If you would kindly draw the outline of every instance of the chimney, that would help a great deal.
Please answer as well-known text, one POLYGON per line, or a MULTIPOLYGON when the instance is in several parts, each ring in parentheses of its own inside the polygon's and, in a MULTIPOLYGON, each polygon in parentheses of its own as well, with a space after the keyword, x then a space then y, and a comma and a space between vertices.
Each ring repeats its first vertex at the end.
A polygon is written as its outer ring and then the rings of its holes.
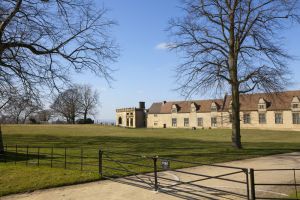
POLYGON ((145 109, 145 102, 139 102, 139 108, 141 109, 145 109))
POLYGON ((167 101, 163 101, 163 105, 166 104, 167 101))

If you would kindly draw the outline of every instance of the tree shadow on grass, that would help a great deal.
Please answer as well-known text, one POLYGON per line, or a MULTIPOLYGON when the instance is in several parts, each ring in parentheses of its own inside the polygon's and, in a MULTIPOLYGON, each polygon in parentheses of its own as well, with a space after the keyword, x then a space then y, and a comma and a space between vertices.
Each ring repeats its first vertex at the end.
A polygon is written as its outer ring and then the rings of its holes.
POLYGON ((40 159, 40 160, 48 158, 47 157, 46 155, 42 155, 28 154, 28 155, 24 153, 8 152, 7 151, 2 154, 0 154, 0 162, 9 163, 14 162, 18 162, 34 160, 40 159))
POLYGON ((41 135, 7 135, 4 139, 10 144, 30 144, 34 146, 45 146, 49 147, 53 146, 58 147, 74 147, 78 148, 82 147, 87 154, 92 155, 97 155, 98 149, 129 153, 153 156, 157 155, 165 157, 201 161, 207 163, 219 162, 243 159, 276 154, 300 151, 299 143, 263 142, 265 141, 255 142, 243 142, 244 149, 240 150, 234 149, 231 144, 231 142, 210 141, 206 141, 199 139, 166 138, 150 137, 141 137, 99 136, 63 136, 41 135))

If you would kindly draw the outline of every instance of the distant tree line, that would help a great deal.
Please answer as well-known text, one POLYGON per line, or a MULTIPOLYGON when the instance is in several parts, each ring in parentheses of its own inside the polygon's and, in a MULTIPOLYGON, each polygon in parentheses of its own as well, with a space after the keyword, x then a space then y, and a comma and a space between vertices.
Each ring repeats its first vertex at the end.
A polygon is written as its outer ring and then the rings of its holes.
POLYGON ((83 124, 88 123, 95 123, 87 116, 91 116, 96 114, 97 107, 99 99, 99 95, 97 91, 93 91, 91 87, 86 85, 76 85, 69 88, 55 97, 53 102, 51 108, 55 113, 64 118, 68 123, 75 124, 77 119, 77 123, 83 124))
POLYGON ((99 95, 97 91, 92 89, 90 85, 73 85, 65 90, 54 96, 49 109, 45 109, 45 106, 42 102, 41 98, 36 95, 28 95, 25 93, 21 93, 16 91, 9 94, 6 100, 3 99, 1 103, 2 108, 0 114, 1 123, 11 123, 16 124, 33 123, 31 124, 40 123, 49 123, 50 119, 51 119, 53 123, 88 124, 94 123, 94 120, 88 117, 95 115, 97 111, 97 107, 99 100, 99 95))

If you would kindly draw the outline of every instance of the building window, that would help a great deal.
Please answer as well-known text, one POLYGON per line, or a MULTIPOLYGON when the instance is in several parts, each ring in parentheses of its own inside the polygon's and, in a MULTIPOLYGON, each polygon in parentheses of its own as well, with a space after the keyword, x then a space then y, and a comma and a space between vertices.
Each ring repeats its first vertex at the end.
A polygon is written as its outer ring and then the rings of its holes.
POLYGON ((172 127, 177 127, 177 119, 176 118, 172 118, 172 127))
POLYGON ((250 124, 251 122, 251 117, 249 113, 247 113, 243 115, 244 124, 250 124))
POLYGON ((216 117, 212 117, 211 120, 211 126, 213 127, 217 127, 217 118, 216 117))
POLYGON ((184 127, 188 127, 189 125, 189 118, 184 118, 184 127))
POLYGON ((293 119, 293 124, 300 124, 300 113, 293 113, 293 117, 292 115, 293 119))
POLYGON ((176 108, 172 108, 172 113, 176 113, 177 111, 177 109, 176 108))
POLYGON ((130 121, 130 125, 132 128, 133 124, 133 118, 131 118, 130 121))
POLYGON ((203 118, 197 118, 197 125, 201 127, 202 125, 203 127, 203 118))
POLYGON ((299 108, 299 104, 292 104, 292 108, 295 109, 299 108))
POLYGON ((154 114, 154 117, 157 117, 157 114, 154 114))
POLYGON ((119 117, 118 122, 119 125, 122 125, 122 117, 119 117))
POLYGON ((265 109, 265 105, 264 104, 260 104, 262 105, 259 105, 259 109, 265 109))
POLYGON ((266 114, 264 113, 259 113, 259 124, 266 124, 266 114))
POLYGON ((158 124, 158 122, 154 122, 154 126, 157 126, 158 124))
POLYGON ((275 113, 275 124, 283 124, 283 118, 282 113, 275 113))
POLYGON ((129 127, 129 118, 127 118, 126 123, 127 121, 126 126, 129 127))
POLYGON ((211 112, 217 112, 217 107, 218 106, 215 105, 211 106, 211 112))

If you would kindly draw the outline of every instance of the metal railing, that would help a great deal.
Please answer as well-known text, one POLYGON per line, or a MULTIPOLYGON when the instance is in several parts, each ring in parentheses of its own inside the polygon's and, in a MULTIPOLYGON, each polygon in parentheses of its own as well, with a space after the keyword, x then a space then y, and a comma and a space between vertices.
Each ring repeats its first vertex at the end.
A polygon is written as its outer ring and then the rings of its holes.
MULTIPOLYGON (((296 174, 300 172, 300 169, 288 169, 284 168, 286 169, 253 169, 253 175, 252 173, 253 179, 253 193, 254 199, 258 200, 269 199, 280 200, 284 199, 287 200, 299 200, 300 198, 300 194, 298 190, 300 189, 300 184, 298 183, 297 182, 297 178, 296 174), (288 183, 268 182, 260 182, 256 180, 256 176, 260 174, 257 173, 272 173, 273 176, 279 173, 279 171, 282 176, 288 176, 288 175, 292 176, 293 182, 288 183), (282 197, 280 191, 294 191, 295 197, 283 196, 282 197), (261 186, 266 187, 270 187, 270 191, 275 190, 272 193, 257 189, 261 186)), ((272 180, 271 176, 268 181, 272 180)))
POLYGON ((60 168, 76 170, 93 172, 98 173, 99 163, 98 165, 99 158, 97 155, 97 149, 86 148, 68 147, 52 147, 40 146, 18 145, 4 145, 5 151, 0 157, 0 161, 5 163, 24 164, 27 166, 29 165, 42 166, 48 166, 52 168, 60 168), (89 153, 87 152, 95 152, 94 155, 89 153))
POLYGON ((210 164, 180 160, 172 158, 146 155, 142 155, 91 148, 63 147, 48 147, 21 145, 5 145, 5 153, 0 156, 0 161, 14 163, 23 163, 27 166, 31 165, 42 166, 48 166, 52 168, 60 168, 84 171, 94 172, 99 174, 101 178, 109 179, 157 191, 166 193, 188 199, 209 198, 212 196, 217 196, 221 197, 225 195, 233 196, 240 199, 256 200, 261 199, 282 199, 299 200, 299 189, 300 185, 297 181, 300 169, 261 169, 243 168, 217 164, 210 164), (262 173, 271 173, 279 175, 288 172, 293 176, 293 182, 285 183, 268 182, 273 178, 262 178, 258 176, 262 173), (280 196, 280 187, 284 188, 291 187, 291 193, 295 193, 295 197, 280 196), (266 187, 272 188, 266 192, 259 188, 266 187), (192 167, 201 167, 196 169, 192 167))
POLYGON ((214 195, 229 195, 237 197, 241 199, 250 199, 250 186, 248 176, 248 169, 214 164, 205 164, 197 162, 191 162, 156 156, 148 156, 110 151, 105 151, 99 150, 99 156, 101 165, 99 173, 105 178, 110 179, 115 178, 113 180, 157 191, 176 195, 185 198, 199 198, 204 197, 208 198, 213 195, 207 193, 207 191, 214 192, 214 195), (192 166, 207 166, 221 169, 221 172, 213 175, 208 173, 197 173, 191 172, 175 167, 171 167, 170 163, 178 167, 177 163, 192 166), (206 185, 207 182, 213 180, 224 181, 233 184, 239 184, 243 190, 238 190, 242 192, 235 192, 235 188, 219 188, 212 185, 206 185), (193 180, 178 180, 175 178, 164 176, 170 173, 174 174, 186 176, 193 180), (128 174, 130 176, 124 176, 124 174, 128 174), (169 166, 164 166, 164 163, 169 166), (112 165, 116 165, 113 168, 112 165))

